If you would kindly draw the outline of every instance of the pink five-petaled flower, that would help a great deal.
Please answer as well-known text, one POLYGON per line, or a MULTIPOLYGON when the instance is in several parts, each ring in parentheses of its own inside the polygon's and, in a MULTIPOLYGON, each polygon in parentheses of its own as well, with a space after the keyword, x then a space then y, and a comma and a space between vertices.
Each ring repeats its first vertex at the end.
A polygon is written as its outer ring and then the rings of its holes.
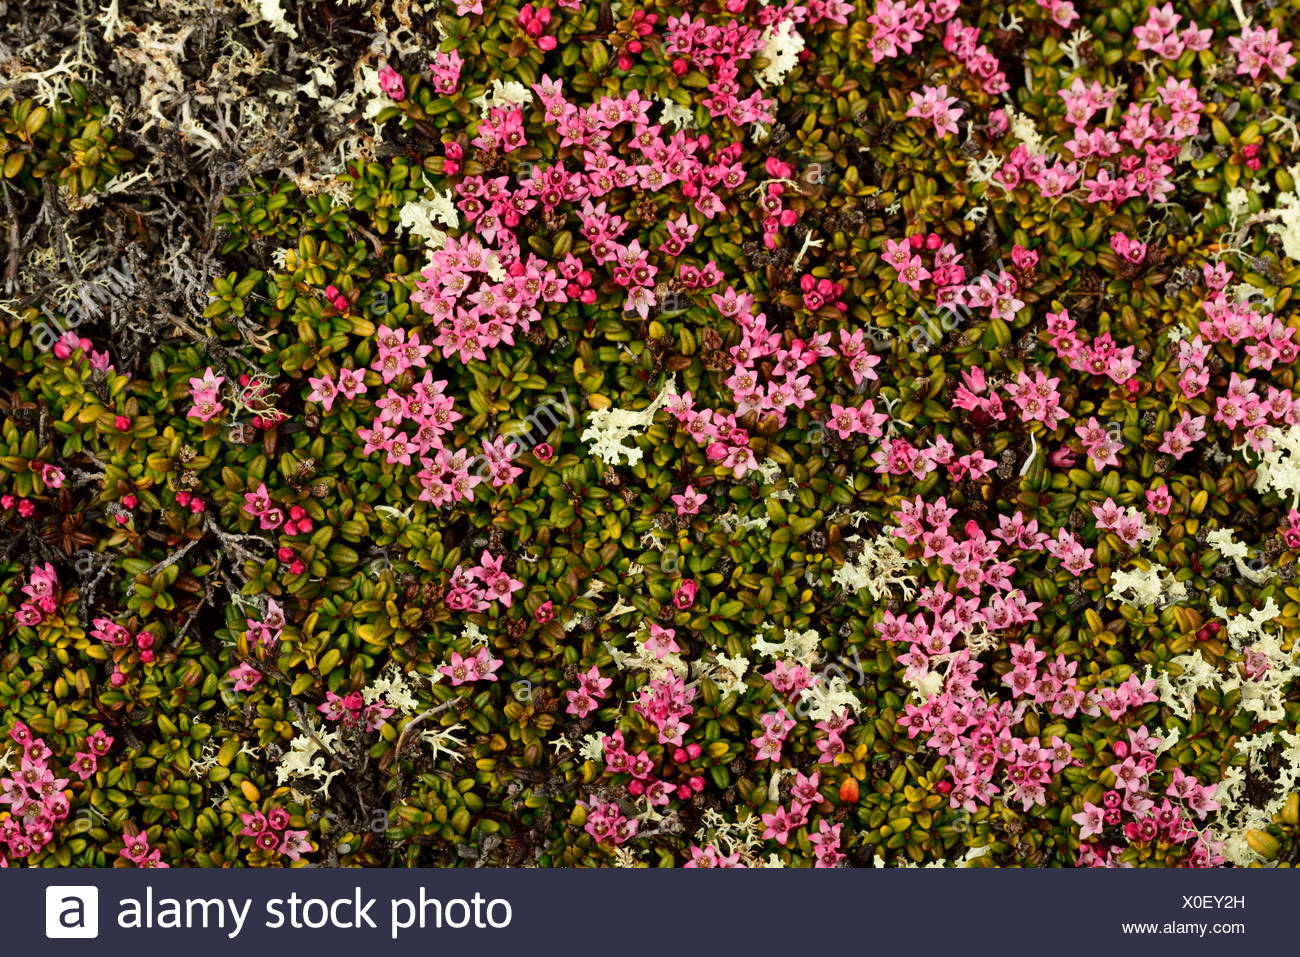
POLYGON ((308 381, 312 391, 307 395, 307 401, 319 402, 326 411, 330 411, 339 391, 337 382, 326 375, 318 377, 310 377, 308 381))
POLYGON ((682 493, 672 495, 671 500, 677 507, 678 516, 698 514, 701 505, 707 501, 707 496, 695 490, 692 485, 688 484, 682 493))
POLYGON ((250 690, 262 681, 262 673, 247 662, 241 662, 240 665, 228 672, 228 677, 236 679, 232 689, 237 692, 250 690))
POLYGON ((146 832, 140 832, 136 834, 124 833, 123 838, 124 847, 120 853, 122 857, 134 863, 139 864, 147 858, 149 853, 149 842, 146 832))
POLYGON ((85 781, 94 775, 98 769, 98 761, 96 756, 92 753, 78 751, 69 766, 70 771, 77 774, 80 780, 85 781))
POLYGON ((1079 837, 1081 841, 1100 833, 1104 827, 1104 808, 1085 802, 1082 811, 1073 815, 1071 819, 1080 825, 1079 837))

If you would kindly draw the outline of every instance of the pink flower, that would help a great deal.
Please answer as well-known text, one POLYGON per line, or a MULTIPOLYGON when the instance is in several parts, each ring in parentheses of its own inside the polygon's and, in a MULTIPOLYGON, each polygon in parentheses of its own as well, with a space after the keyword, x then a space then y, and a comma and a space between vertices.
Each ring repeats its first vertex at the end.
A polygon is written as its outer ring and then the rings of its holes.
POLYGON ((652 636, 644 642, 644 647, 657 658, 661 658, 666 654, 679 652, 680 649, 675 640, 675 631, 671 628, 664 628, 652 622, 648 625, 652 636))
POLYGON ((458 652, 452 651, 449 663, 440 667, 439 670, 450 679, 453 687, 475 680, 476 671, 474 659, 462 657, 458 652))
POLYGON ((350 400, 354 399, 365 393, 366 389, 364 382, 365 369, 341 369, 338 374, 337 393, 350 400))
POLYGON ((406 93, 403 77, 389 65, 386 65, 379 70, 378 81, 381 88, 392 100, 399 102, 405 99, 406 93))
POLYGON ((707 496, 694 490, 693 486, 688 484, 682 493, 671 496, 671 500, 677 507, 678 516, 698 514, 701 505, 707 501, 707 496))
POLYGON ((679 610, 689 609, 694 603, 698 588, 697 583, 692 579, 687 578, 680 581, 674 591, 673 598, 674 606, 679 610))
POLYGON ((236 679, 232 690, 237 692, 250 690, 262 681, 262 673, 247 662, 241 662, 240 665, 228 672, 228 677, 236 679))
POLYGON ((1090 803, 1085 802, 1083 811, 1073 815, 1071 819, 1080 825, 1079 840, 1085 840, 1101 832, 1104 828, 1104 809, 1090 803))
POLYGON ((319 402, 327 412, 331 410, 333 403, 338 395, 339 387, 334 381, 325 376, 309 378, 308 382, 312 388, 307 397, 308 401, 319 402))

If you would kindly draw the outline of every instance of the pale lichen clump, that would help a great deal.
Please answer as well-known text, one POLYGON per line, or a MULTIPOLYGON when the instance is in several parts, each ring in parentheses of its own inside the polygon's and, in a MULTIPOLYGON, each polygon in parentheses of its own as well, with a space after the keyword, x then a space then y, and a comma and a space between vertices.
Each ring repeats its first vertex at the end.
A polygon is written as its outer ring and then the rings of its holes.
POLYGON ((634 465, 642 461, 644 450, 636 445, 629 446, 627 442, 632 441, 652 424, 655 415, 676 392, 675 379, 671 376, 658 396, 647 406, 639 411, 606 407, 592 410, 588 428, 582 433, 581 441, 591 443, 590 452, 607 465, 613 466, 621 464, 634 465))

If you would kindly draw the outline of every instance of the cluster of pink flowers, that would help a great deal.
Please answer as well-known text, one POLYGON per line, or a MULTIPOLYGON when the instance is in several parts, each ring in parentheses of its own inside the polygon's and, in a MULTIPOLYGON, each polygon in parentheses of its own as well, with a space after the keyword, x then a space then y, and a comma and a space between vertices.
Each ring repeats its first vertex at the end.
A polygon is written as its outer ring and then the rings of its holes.
POLYGON ((947 86, 942 84, 938 86, 923 86, 920 92, 913 91, 910 95, 911 105, 907 111, 906 116, 931 121, 936 137, 941 138, 948 134, 954 134, 958 132, 957 120, 962 116, 962 108, 952 106, 959 98, 947 96, 947 86))
POLYGON ((524 5, 519 12, 518 19, 519 26, 527 36, 535 40, 539 48, 544 51, 554 50, 557 42, 555 36, 546 34, 545 30, 551 19, 552 15, 550 9, 544 7, 540 7, 534 11, 533 5, 529 3, 524 5))
POLYGON ((168 868, 171 866, 161 860, 162 848, 151 849, 146 831, 128 830, 123 833, 123 847, 118 856, 129 862, 132 866, 140 868, 168 868))
POLYGON ((1120 348, 1108 332, 1094 336, 1086 345, 1078 335, 1076 323, 1064 308, 1058 313, 1047 313, 1046 326, 1050 344, 1071 370, 1091 375, 1105 375, 1118 385, 1129 387, 1137 386, 1134 378, 1141 367, 1135 356, 1135 347, 1131 345, 1120 348))
POLYGON ((695 688, 688 688, 681 676, 669 675, 651 681, 641 688, 633 708, 657 731, 659 743, 681 745, 683 733, 690 729, 686 720, 694 711, 691 702, 695 696, 695 688))
POLYGON ((260 521, 260 527, 264 530, 274 530, 279 528, 285 521, 283 510, 273 504, 264 481, 254 491, 245 493, 242 510, 260 521))
POLYGON ((784 202, 787 186, 786 180, 793 174, 793 167, 773 157, 769 157, 766 166, 768 174, 775 178, 764 183, 758 206, 763 214, 763 241, 766 248, 773 249, 776 245, 776 238, 781 229, 793 226, 798 220, 797 212, 784 206, 784 202))
POLYGON ((495 672, 503 666, 504 661, 493 658, 486 647, 480 647, 474 655, 462 657, 458 652, 452 650, 449 663, 441 666, 438 670, 450 679, 452 686, 458 686, 464 683, 483 680, 490 681, 498 681, 495 672))
POLYGON ((9 493, 0 496, 0 509, 16 511, 20 517, 27 518, 35 513, 35 505, 30 499, 18 497, 9 493))
POLYGON ((728 855, 724 854, 711 844, 702 848, 696 845, 691 845, 688 849, 691 858, 682 865, 687 868, 737 868, 745 866, 740 862, 740 851, 735 851, 728 855))
POLYGON ((1075 426, 1075 433, 1079 437, 1083 451, 1091 461, 1092 467, 1098 472, 1107 467, 1119 467, 1118 455, 1125 447, 1117 430, 1105 429, 1095 417, 1090 417, 1087 422, 1075 426))
MULTIPOLYGON (((469 234, 457 239, 449 239, 443 248, 434 252, 411 299, 433 318, 440 332, 433 342, 446 355, 458 355, 463 362, 486 358, 486 350, 514 342, 515 333, 525 331, 540 318, 539 302, 565 302, 568 298, 559 274, 550 265, 543 269, 537 257, 531 255, 527 264, 518 263, 498 281, 489 278, 500 268, 497 254, 485 248, 476 238, 469 234)), ((484 182, 481 177, 463 179, 457 188, 465 198, 459 205, 466 218, 480 230, 494 234, 500 243, 514 235, 500 225, 503 217, 515 219, 518 215, 505 189, 506 176, 484 182)))
POLYGON ((445 599, 447 607, 455 611, 483 612, 487 610, 491 601, 499 601, 503 607, 510 608, 513 601, 513 594, 524 587, 523 582, 515 579, 501 567, 505 556, 493 558, 488 550, 484 550, 477 567, 458 566, 451 576, 450 587, 445 599))
POLYGON ((1144 23, 1133 28, 1133 34, 1137 41, 1137 50, 1153 52, 1165 59, 1174 60, 1179 58, 1185 50, 1200 51, 1209 49, 1212 33, 1211 28, 1199 29, 1193 21, 1186 28, 1178 29, 1182 16, 1175 13, 1171 3, 1167 3, 1162 7, 1149 6, 1147 19, 1144 23))
MULTIPOLYGON (((54 840, 54 829, 69 816, 70 804, 64 789, 69 779, 56 777, 49 763, 52 753, 42 739, 34 737, 29 727, 22 722, 16 722, 9 733, 9 738, 22 749, 18 768, 10 775, 0 779, 0 806, 7 806, 8 812, 0 820, 0 867, 8 867, 11 861, 20 861, 41 850, 54 840)), ((87 738, 85 751, 78 751, 73 758, 72 769, 83 782, 98 771, 98 758, 106 754, 114 740, 102 731, 96 731, 87 738)))
POLYGON ((1110 245, 1115 254, 1131 264, 1140 264, 1146 256, 1147 248, 1146 244, 1133 239, 1123 232, 1117 232, 1110 238, 1110 245))
POLYGON ((201 377, 191 377, 189 381, 190 395, 193 405, 187 414, 187 418, 196 418, 205 423, 225 410, 220 400, 220 390, 225 381, 225 377, 216 375, 212 367, 207 367, 201 377))
POLYGON ((1256 80, 1262 70, 1268 69, 1281 81, 1285 82, 1287 73, 1297 60, 1289 52, 1292 45, 1290 41, 1280 41, 1279 31, 1275 28, 1251 26, 1244 28, 1240 36, 1229 38, 1229 45, 1238 58, 1237 75, 1247 75, 1256 80))
POLYGON ((568 700, 566 713, 582 718, 598 708, 598 702, 605 698, 613 679, 600 676, 599 666, 593 665, 588 671, 579 675, 579 688, 567 690, 564 694, 568 700))
POLYGON ((761 733, 750 741, 755 750, 755 761, 780 761, 785 739, 796 723, 784 709, 763 714, 760 717, 761 733))
MULTIPOLYGON (((454 410, 454 400, 445 393, 447 381, 434 379, 427 368, 422 379, 414 382, 409 393, 404 395, 394 387, 374 403, 380 411, 369 428, 358 429, 358 436, 364 440, 362 454, 368 456, 378 451, 384 452, 387 464, 410 466, 414 457, 423 468, 417 475, 422 487, 420 499, 439 505, 458 497, 469 499, 477 480, 468 481, 468 476, 446 478, 446 472, 462 471, 468 454, 464 450, 454 455, 444 447, 444 437, 463 416, 454 410), (414 427, 414 433, 404 431, 408 424, 414 427)), ((418 332, 412 332, 408 340, 405 329, 381 328, 378 333, 379 353, 372 366, 388 383, 410 368, 423 368, 433 347, 419 342, 418 332)))
MULTIPOLYGON (((1234 371, 1230 375, 1226 393, 1215 398, 1214 421, 1231 429, 1244 428, 1246 432, 1245 443, 1256 452, 1267 451, 1271 446, 1267 434, 1269 427, 1296 424, 1300 419, 1300 413, 1291 391, 1269 386, 1267 396, 1261 396, 1256 390, 1260 384, 1252 377, 1243 377, 1234 371)), ((1204 437, 1204 416, 1191 416, 1184 410, 1181 421, 1173 429, 1165 434, 1164 446, 1171 446, 1171 454, 1180 454, 1188 444, 1204 437)))
POLYGON ((956 0, 937 0, 929 3, 921 2, 909 4, 900 0, 878 0, 874 12, 867 17, 867 22, 876 28, 867 43, 874 64, 886 59, 912 54, 914 44, 923 38, 922 31, 932 23, 944 23, 955 14, 959 4, 956 0))
POLYGON ((328 284, 324 290, 324 296, 334 309, 341 313, 345 313, 350 307, 351 303, 348 297, 333 284, 328 284))
POLYGON ((308 831, 288 828, 291 821, 289 812, 282 808, 273 808, 264 815, 260 810, 241 814, 242 824, 241 835, 254 838, 254 847, 261 850, 277 852, 297 862, 304 853, 310 853, 313 849, 308 837, 308 831))
MULTIPOLYGON (((925 610, 911 616, 884 611, 875 627, 882 639, 908 646, 898 658, 908 682, 920 682, 935 672, 942 674, 942 686, 919 704, 909 702, 900 721, 911 737, 923 736, 926 745, 949 757, 951 782, 943 781, 953 807, 975 808, 1004 790, 1027 809, 1046 803, 1046 787, 1053 775, 1077 761, 1060 737, 1019 739, 1012 732, 1028 707, 1044 707, 1053 715, 1069 719, 1080 713, 1098 717, 1104 708, 1113 721, 1154 699, 1154 680, 1144 684, 1134 676, 1115 688, 1083 688, 1074 674, 1078 665, 1059 655, 1049 663, 1032 639, 1010 644, 1011 668, 1000 677, 1012 700, 996 701, 977 689, 977 677, 985 666, 973 652, 975 635, 1002 632, 1034 623, 1039 606, 1011 584, 1015 565, 998 558, 1003 547, 1024 553, 1040 552, 1060 558, 1075 574, 1090 566, 1090 553, 1062 528, 1052 540, 1021 513, 1001 516, 992 541, 974 520, 966 524, 961 541, 952 532, 951 519, 957 514, 942 498, 932 504, 919 497, 901 504, 892 533, 910 544, 923 543, 922 560, 937 559, 954 573, 949 582, 924 586, 917 603, 925 610), (993 594, 984 598, 983 586, 992 586, 993 594), (958 589, 969 591, 973 597, 961 598, 958 589)), ((1143 535, 1141 515, 1130 509, 1121 515, 1113 502, 1101 508, 1099 524, 1114 527, 1134 522, 1143 535)))
POLYGON ((774 103, 757 90, 742 100, 738 95, 740 91, 739 77, 741 67, 763 49, 762 31, 733 19, 720 26, 684 14, 679 17, 669 17, 667 23, 665 53, 683 65, 679 72, 685 72, 685 64, 692 65, 704 72, 710 81, 707 87, 709 95, 701 100, 714 118, 727 118, 738 126, 771 122, 774 103))
POLYGON ((267 600, 267 607, 261 620, 245 618, 248 641, 252 647, 263 647, 273 651, 281 636, 286 622, 283 609, 279 602, 272 598, 267 600))
POLYGON ((57 358, 64 359, 70 358, 76 350, 81 349, 90 361, 92 368, 105 371, 113 371, 108 353, 95 350, 90 339, 83 337, 78 337, 74 331, 66 331, 56 342, 52 351, 57 358))
POLYGON ((331 410, 339 395, 351 401, 367 392, 364 380, 365 370, 357 369, 341 369, 335 377, 325 376, 309 377, 308 381, 311 389, 307 397, 308 401, 319 402, 326 411, 331 410))
MULTIPOLYGON (((817 311, 825 305, 830 305, 842 313, 847 311, 847 305, 842 299, 844 288, 843 284, 826 279, 818 279, 811 274, 806 274, 800 278, 800 288, 803 295, 804 307, 811 311, 817 311)), ((841 330, 841 334, 845 334, 847 330, 841 330)))
MULTIPOLYGON (((151 664, 155 658, 153 647, 156 641, 155 635, 146 630, 142 630, 133 636, 128 629, 106 617, 100 617, 93 620, 94 627, 90 634, 110 648, 127 648, 134 644, 137 649, 140 661, 145 664, 151 664)), ((115 686, 119 686, 126 680, 125 676, 116 681, 110 678, 110 682, 115 686)), ((114 677, 122 673, 115 669, 114 677)))
POLYGON ((1137 549, 1146 541, 1156 536, 1156 531, 1145 525, 1141 513, 1134 507, 1121 507, 1109 496, 1103 504, 1092 504, 1097 530, 1113 532, 1131 549, 1137 549))
POLYGON ((527 145, 522 110, 518 108, 508 109, 491 107, 488 116, 480 120, 475 138, 470 141, 472 146, 485 151, 498 151, 504 154, 508 154, 527 145))
MULTIPOLYGON (((986 45, 979 42, 979 28, 967 25, 959 18, 948 21, 943 42, 944 49, 958 58, 973 77, 979 81, 984 92, 992 97, 1008 92, 1010 85, 995 56, 986 45)), ((955 12, 958 4, 955 0, 944 0, 943 8, 946 12, 950 8, 955 12)), ((939 4, 931 3, 931 10, 939 4)))
POLYGON ((847 746, 843 736, 855 723, 847 709, 828 719, 816 722, 814 726, 816 733, 814 742, 819 752, 818 764, 834 764, 838 757, 847 752, 847 746))
POLYGON ((596 802, 587 807, 584 831, 599 843, 609 842, 616 846, 624 843, 635 837, 640 823, 638 819, 625 817, 617 803, 611 802, 596 802))
POLYGON ((1167 785, 1166 797, 1158 807, 1151 795, 1149 776, 1156 768, 1156 750, 1162 742, 1144 727, 1127 730, 1127 740, 1116 741, 1113 746, 1115 762, 1107 769, 1114 778, 1114 785, 1104 793, 1101 806, 1085 802, 1081 811, 1073 815, 1073 820, 1080 825, 1080 847, 1076 866, 1097 867, 1124 866, 1119 862, 1125 846, 1090 840, 1101 835, 1105 829, 1123 826, 1123 834, 1130 844, 1163 842, 1172 845, 1193 843, 1186 862, 1191 868, 1219 867, 1224 861, 1198 834, 1184 808, 1202 820, 1220 805, 1213 800, 1214 786, 1203 785, 1180 769, 1174 769, 1167 785))
POLYGON ((206 505, 202 498, 187 491, 181 491, 176 494, 176 501, 179 506, 186 509, 192 514, 196 515, 204 513, 206 509, 206 505))
POLYGON ((1059 157, 1050 165, 1046 156, 1030 152, 1022 143, 1013 148, 993 175, 993 180, 1009 193, 1025 182, 1032 182, 1044 198, 1053 198, 1061 196, 1072 190, 1079 180, 1080 172, 1077 163, 1065 161, 1059 157))
POLYGON ((361 692, 355 691, 342 696, 332 691, 326 691, 326 702, 318 706, 317 710, 324 715, 327 720, 341 722, 348 727, 361 727, 370 732, 379 730, 390 716, 395 713, 395 709, 386 705, 385 701, 381 698, 367 705, 361 692))
MULTIPOLYGON (((1300 354, 1300 344, 1295 339, 1295 330, 1270 312, 1261 314, 1245 305, 1233 302, 1220 290, 1201 303, 1206 316, 1201 321, 1199 327, 1202 336, 1209 343, 1225 341, 1235 346, 1244 342, 1244 350, 1248 357, 1247 370, 1260 368, 1268 372, 1276 362, 1289 366, 1300 354)), ((1198 373, 1204 364, 1203 359, 1198 365, 1198 373)))
MULTIPOLYGON (((809 824, 809 815, 823 800, 819 791, 820 781, 819 771, 806 776, 801 772, 796 772, 796 780, 791 789, 789 807, 778 807, 775 812, 762 814, 761 819, 764 825, 763 839, 774 839, 783 845, 787 844, 792 833, 809 824)), ((842 824, 831 825, 824 817, 818 823, 818 829, 808 836, 813 848, 816 868, 831 868, 839 866, 845 857, 840 850, 842 824)), ((686 866, 738 866, 736 861, 722 862, 715 849, 710 847, 703 850, 691 848, 693 863, 686 866)))
POLYGON ((1006 386, 1007 395, 1018 409, 1021 421, 1027 424, 1035 421, 1040 422, 1050 431, 1054 431, 1062 421, 1068 417, 1060 402, 1061 396, 1056 387, 1061 381, 1055 377, 1048 378, 1041 370, 1035 370, 1033 376, 1022 370, 1017 373, 1016 380, 1006 386))
MULTIPOLYGON (((602 740, 602 748, 606 769, 613 773, 628 773, 632 778, 627 784, 629 793, 636 797, 644 796, 651 806, 662 806, 669 803, 674 793, 683 800, 703 791, 705 784, 703 777, 697 774, 675 787, 667 780, 654 778, 655 762, 648 751, 642 750, 634 754, 626 750, 622 732, 616 731, 611 735, 605 735, 602 740)), ((679 763, 686 763, 699 757, 702 752, 700 744, 692 743, 675 750, 674 759, 679 763)))
POLYGON ((928 279, 934 284, 936 301, 941 305, 960 304, 966 276, 965 268, 959 264, 964 255, 934 232, 924 236, 918 233, 901 240, 886 239, 882 259, 897 271, 899 280, 917 293, 928 279), (928 269, 922 255, 922 251, 934 254, 928 269))
POLYGON ((433 63, 429 63, 429 69, 432 75, 432 85, 435 92, 443 96, 449 96, 454 94, 459 84, 461 71, 464 62, 458 50, 436 53, 433 63))
POLYGON ((29 576, 29 580, 21 589, 26 598, 15 614, 15 622, 21 627, 35 627, 53 614, 58 605, 59 580, 52 563, 46 563, 42 566, 34 566, 29 576))

